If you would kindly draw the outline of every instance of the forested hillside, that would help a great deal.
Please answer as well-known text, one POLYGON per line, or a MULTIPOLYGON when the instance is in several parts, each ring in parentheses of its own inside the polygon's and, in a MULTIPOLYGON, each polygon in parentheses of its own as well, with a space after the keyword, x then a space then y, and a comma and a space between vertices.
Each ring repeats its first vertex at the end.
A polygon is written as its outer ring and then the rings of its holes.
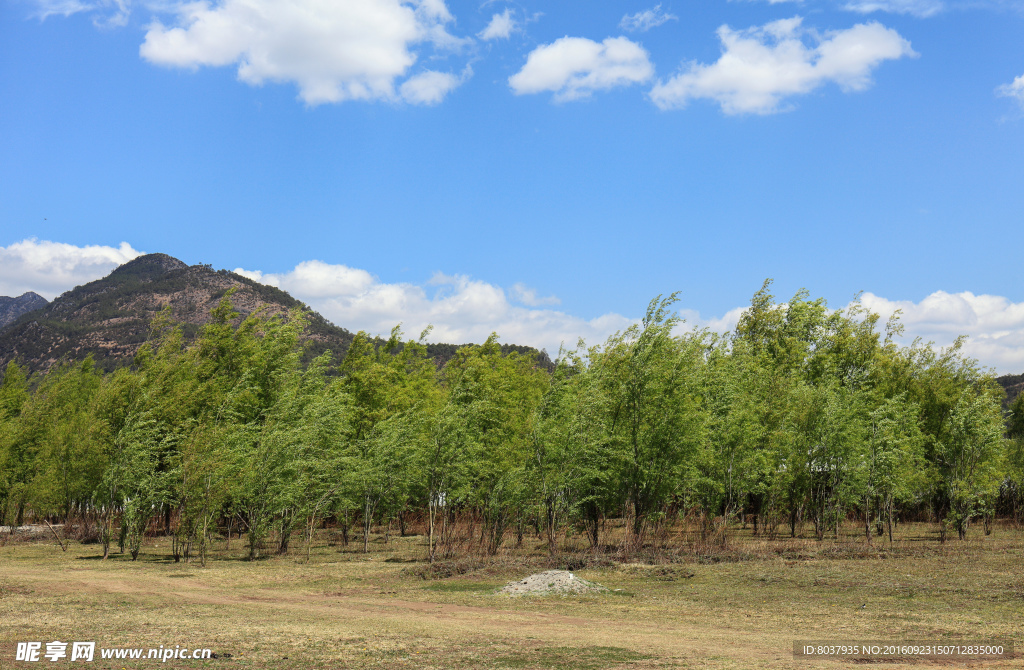
POLYGON ((653 300, 642 322, 602 343, 564 354, 553 368, 533 354, 503 353, 496 340, 460 348, 440 370, 422 342, 404 340, 397 328, 384 344, 361 332, 354 337, 343 360, 328 352, 303 365, 301 343, 313 317, 299 306, 287 313, 252 312, 242 320, 234 305, 241 291, 222 295, 207 324, 179 323, 164 313, 146 327, 149 338, 130 365, 105 374, 91 358, 53 367, 32 385, 25 370, 11 362, 0 387, 0 510, 7 525, 31 519, 86 519, 96 527, 105 553, 117 541, 135 556, 148 527, 157 522, 173 535, 175 556, 203 556, 212 536, 230 526, 245 530, 252 559, 269 550, 287 552, 293 535, 308 535, 325 522, 342 530, 361 525, 364 544, 376 525, 417 516, 426 524, 430 560, 474 550, 492 554, 529 528, 543 534, 552 553, 569 534, 580 533, 596 552, 606 546, 605 521, 625 520, 630 552, 669 541, 665 530, 683 518, 713 520, 717 529, 749 519, 766 538, 808 530, 820 540, 836 532, 845 519, 860 518, 868 542, 901 519, 933 520, 944 536, 965 537, 974 521, 988 522, 998 513, 1020 515, 1024 400, 1015 401, 1006 427, 1000 386, 954 349, 897 346, 890 337, 897 327, 857 308, 835 312, 803 293, 778 303, 766 286, 757 292, 734 332, 725 337, 698 331, 676 333, 672 298, 653 300))

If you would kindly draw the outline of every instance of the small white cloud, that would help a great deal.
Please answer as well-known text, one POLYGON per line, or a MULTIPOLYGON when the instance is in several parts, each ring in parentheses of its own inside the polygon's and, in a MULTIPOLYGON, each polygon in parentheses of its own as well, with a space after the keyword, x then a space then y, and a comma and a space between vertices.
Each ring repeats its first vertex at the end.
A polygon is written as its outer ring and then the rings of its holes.
POLYGON ((453 74, 428 70, 412 77, 405 81, 400 88, 400 94, 405 101, 412 104, 435 105, 441 102, 447 94, 469 79, 472 75, 472 68, 467 65, 460 77, 453 74))
POLYGON ((553 295, 545 297, 538 296, 536 290, 528 287, 520 282, 511 287, 510 294, 513 300, 527 306, 534 307, 545 305, 557 305, 561 303, 560 299, 553 295))
POLYGON ((632 32, 643 32, 659 26, 671 20, 678 20, 677 16, 668 13, 661 10, 661 5, 657 4, 654 8, 642 11, 632 15, 624 15, 620 22, 619 27, 624 30, 632 32))
POLYGON ((908 14, 919 17, 929 17, 942 12, 945 8, 945 4, 939 0, 854 0, 845 4, 843 8, 847 10, 862 13, 885 12, 889 13, 908 14))
POLYGON ((78 13, 95 9, 94 3, 83 2, 79 0, 35 0, 36 10, 32 15, 42 20, 52 16, 61 16, 66 17, 78 13))
POLYGON ((735 2, 739 1, 746 2, 766 2, 771 5, 787 3, 802 4, 804 0, 728 0, 731 2, 735 2))
POLYGON ((502 14, 494 14, 490 22, 477 36, 482 40, 486 41, 498 39, 508 39, 517 27, 517 23, 513 17, 511 9, 506 9, 502 14))
POLYGON ((311 299, 322 298, 342 294, 360 293, 375 283, 374 277, 368 272, 343 265, 329 264, 316 260, 302 262, 286 275, 266 274, 260 271, 249 271, 239 268, 234 269, 235 273, 265 284, 295 292, 311 299), (288 288, 282 284, 287 282, 288 288))
MULTIPOLYGON (((396 85, 418 59, 412 47, 429 42, 439 49, 456 49, 467 42, 448 33, 445 25, 454 20, 442 0, 347 0, 343 2, 324 2, 320 0, 226 0, 215 5, 202 0, 178 5, 175 25, 167 26, 157 20, 149 28, 139 52, 143 58, 155 64, 194 69, 201 66, 219 67, 237 64, 239 80, 256 86, 268 82, 293 82, 298 86, 300 97, 309 105, 350 100, 397 100, 396 85)), ((435 101, 441 79, 429 77, 408 82, 410 95, 422 102, 435 101)))
POLYGON ((652 101, 661 109, 684 108, 693 98, 716 100, 726 114, 754 113, 767 114, 780 111, 781 101, 790 96, 807 93, 829 82, 834 82, 846 91, 861 91, 871 85, 871 71, 883 61, 918 55, 912 49, 910 43, 893 30, 874 22, 856 25, 846 30, 829 32, 823 36, 802 28, 802 18, 795 17, 740 31, 722 25, 717 32, 722 44, 722 57, 711 65, 693 64, 666 82, 656 84, 650 94, 652 101), (805 38, 815 42, 813 47, 805 44, 805 38))
POLYGON ((1024 373, 1024 303, 1014 303, 1005 297, 990 295, 976 295, 970 292, 952 293, 936 291, 919 302, 904 300, 891 300, 866 292, 861 298, 862 305, 886 319, 898 309, 903 311, 900 320, 905 329, 903 340, 908 342, 917 337, 942 347, 951 345, 958 335, 968 335, 964 348, 965 355, 978 359, 982 365, 994 368, 1001 373, 1024 373))
POLYGON ((73 287, 104 277, 118 266, 143 254, 123 241, 119 247, 92 245, 82 247, 32 238, 0 248, 0 295, 15 297, 31 290, 50 300, 73 287))
POLYGON ((563 37, 550 44, 539 46, 530 53, 523 68, 508 80, 512 90, 518 95, 554 91, 556 102, 588 97, 593 91, 645 82, 653 76, 654 69, 645 50, 638 44, 624 37, 608 38, 600 43, 585 38, 563 37))
POLYGON ((1000 86, 996 90, 998 95, 1015 99, 1020 106, 1024 109, 1024 74, 1015 78, 1011 83, 1000 86))
POLYGON ((96 15, 92 23, 99 27, 116 27, 126 25, 131 11, 131 0, 33 0, 37 10, 32 15, 42 20, 52 16, 60 16, 67 17, 77 13, 90 12, 96 15))
POLYGON ((691 330, 695 327, 701 329, 707 329, 714 333, 725 334, 731 331, 735 328, 747 307, 737 307, 727 311, 722 317, 703 317, 698 311, 682 308, 678 310, 678 314, 685 321, 677 328, 677 332, 683 332, 691 330))

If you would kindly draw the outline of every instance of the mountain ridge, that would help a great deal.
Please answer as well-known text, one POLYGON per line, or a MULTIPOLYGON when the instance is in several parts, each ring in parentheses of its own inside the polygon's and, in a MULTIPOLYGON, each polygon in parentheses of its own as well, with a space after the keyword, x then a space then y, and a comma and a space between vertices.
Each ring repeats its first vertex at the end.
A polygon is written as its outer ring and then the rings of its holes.
POLYGON ((285 292, 224 270, 215 271, 208 265, 189 265, 166 254, 147 254, 121 265, 105 277, 67 291, 41 308, 23 314, 0 329, 0 366, 16 360, 34 372, 45 371, 61 360, 80 359, 91 353, 100 368, 108 370, 130 363, 138 349, 149 337, 151 320, 166 307, 170 307, 173 320, 182 325, 186 338, 191 339, 210 318, 210 312, 230 288, 235 288, 232 301, 241 319, 258 310, 273 315, 299 308, 308 314, 307 354, 311 357, 330 349, 342 354, 354 337, 348 330, 335 326, 307 306, 285 292))
POLYGON ((1024 390, 1024 374, 1014 375, 1008 374, 998 377, 996 380, 1003 388, 1006 393, 1006 397, 1004 401, 1004 408, 1009 406, 1024 390))
POLYGON ((44 307, 49 304, 47 300, 35 292, 29 291, 17 297, 0 296, 0 331, 6 326, 14 322, 24 314, 44 307))
MULTIPOLYGON (((139 347, 148 339, 153 318, 166 307, 170 307, 172 319, 181 325, 187 340, 191 340, 210 319, 210 313, 227 291, 234 288, 231 300, 241 319, 257 311, 273 316, 300 308, 307 316, 305 360, 309 360, 329 349, 341 359, 355 336, 352 332, 333 323, 284 291, 226 270, 213 270, 209 264, 189 265, 167 254, 155 253, 138 257, 117 267, 105 277, 74 288, 46 303, 36 309, 21 313, 5 325, 0 325, 0 372, 12 360, 28 367, 30 372, 44 372, 60 361, 81 359, 91 353, 99 368, 107 371, 130 364, 139 347)), ((427 345, 427 352, 440 367, 451 358, 460 345, 433 343, 427 345)), ((537 354, 540 365, 552 365, 546 354, 528 346, 503 344, 502 351, 537 354)))

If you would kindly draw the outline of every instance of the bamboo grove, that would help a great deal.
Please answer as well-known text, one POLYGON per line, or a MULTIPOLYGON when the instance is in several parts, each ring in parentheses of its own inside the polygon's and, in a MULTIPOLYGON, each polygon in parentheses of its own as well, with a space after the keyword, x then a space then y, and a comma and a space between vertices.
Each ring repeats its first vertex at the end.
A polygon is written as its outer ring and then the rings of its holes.
POLYGON ((440 370, 427 355, 422 337, 405 341, 396 326, 387 342, 359 333, 340 362, 329 352, 302 366, 304 315, 238 317, 227 295, 193 343, 166 317, 159 318, 131 366, 101 375, 90 360, 64 364, 30 380, 16 363, 7 367, 0 391, 0 514, 8 527, 34 520, 90 522, 105 558, 115 543, 136 558, 146 534, 156 528, 173 535, 173 555, 205 561, 212 537, 244 532, 250 558, 288 550, 293 537, 309 542, 325 525, 360 538, 365 549, 375 529, 418 520, 430 561, 472 550, 492 555, 528 533, 539 535, 553 554, 570 538, 600 552, 607 547, 607 519, 625 524, 628 552, 669 536, 662 531, 687 518, 713 519, 723 525, 746 520, 764 537, 805 532, 823 540, 853 518, 862 523, 867 542, 882 540, 902 518, 929 518, 962 540, 973 521, 1019 512, 1024 408, 1021 398, 1004 414, 1000 387, 956 346, 940 351, 921 343, 897 345, 898 321, 886 323, 857 306, 834 312, 802 291, 784 304, 774 300, 767 281, 729 335, 686 329, 671 309, 676 296, 652 301, 642 322, 598 345, 561 352, 553 368, 526 354, 502 355, 494 335, 481 345, 465 346, 440 370))

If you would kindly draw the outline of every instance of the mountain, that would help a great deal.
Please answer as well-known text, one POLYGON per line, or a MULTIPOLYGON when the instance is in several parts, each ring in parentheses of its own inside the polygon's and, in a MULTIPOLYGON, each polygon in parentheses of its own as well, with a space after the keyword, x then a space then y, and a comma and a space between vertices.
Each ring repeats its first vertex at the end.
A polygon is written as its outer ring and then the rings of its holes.
POLYGON ((1024 374, 1019 375, 1005 375, 997 378, 996 381, 1003 387, 1006 392, 1006 398, 1004 402, 1004 407, 1008 407, 1024 390, 1024 374))
POLYGON ((26 313, 0 328, 0 366, 14 358, 34 371, 43 371, 62 359, 80 359, 92 353, 99 367, 108 370, 130 363, 139 346, 148 339, 152 318, 169 305, 173 319, 182 324, 186 338, 192 338, 210 318, 210 312, 229 289, 236 288, 231 300, 242 318, 258 310, 270 315, 284 313, 295 308, 306 310, 309 316, 307 357, 311 358, 329 349, 337 353, 345 352, 353 339, 352 333, 331 323, 280 289, 264 285, 225 270, 215 271, 208 265, 188 265, 166 254, 149 254, 123 264, 106 277, 68 291, 35 311, 26 313))
POLYGON ((4 296, 0 296, 0 330, 12 323, 24 314, 45 307, 48 303, 45 298, 33 292, 26 292, 20 296, 13 298, 4 296))
MULTIPOLYGON (((60 360, 79 360, 91 353, 100 368, 108 371, 130 363, 138 349, 149 337, 151 320, 166 307, 170 307, 173 319, 180 324, 187 339, 194 338, 202 326, 209 322, 211 311, 229 289, 236 288, 231 300, 241 319, 257 310, 268 315, 282 314, 296 308, 304 310, 308 315, 306 361, 330 349, 337 357, 344 356, 354 336, 351 332, 333 324, 285 292, 225 270, 214 271, 209 265, 189 265, 168 255, 156 253, 139 257, 118 267, 108 276, 66 292, 49 303, 34 294, 38 304, 0 327, 0 374, 10 360, 16 360, 34 372, 43 372, 60 360)), ((428 353, 440 367, 453 356, 459 345, 439 343, 426 346, 428 353)), ((553 366, 547 354, 526 346, 503 344, 502 353, 536 354, 538 364, 547 367, 553 366)), ((28 302, 23 297, 3 300, 28 302)))

